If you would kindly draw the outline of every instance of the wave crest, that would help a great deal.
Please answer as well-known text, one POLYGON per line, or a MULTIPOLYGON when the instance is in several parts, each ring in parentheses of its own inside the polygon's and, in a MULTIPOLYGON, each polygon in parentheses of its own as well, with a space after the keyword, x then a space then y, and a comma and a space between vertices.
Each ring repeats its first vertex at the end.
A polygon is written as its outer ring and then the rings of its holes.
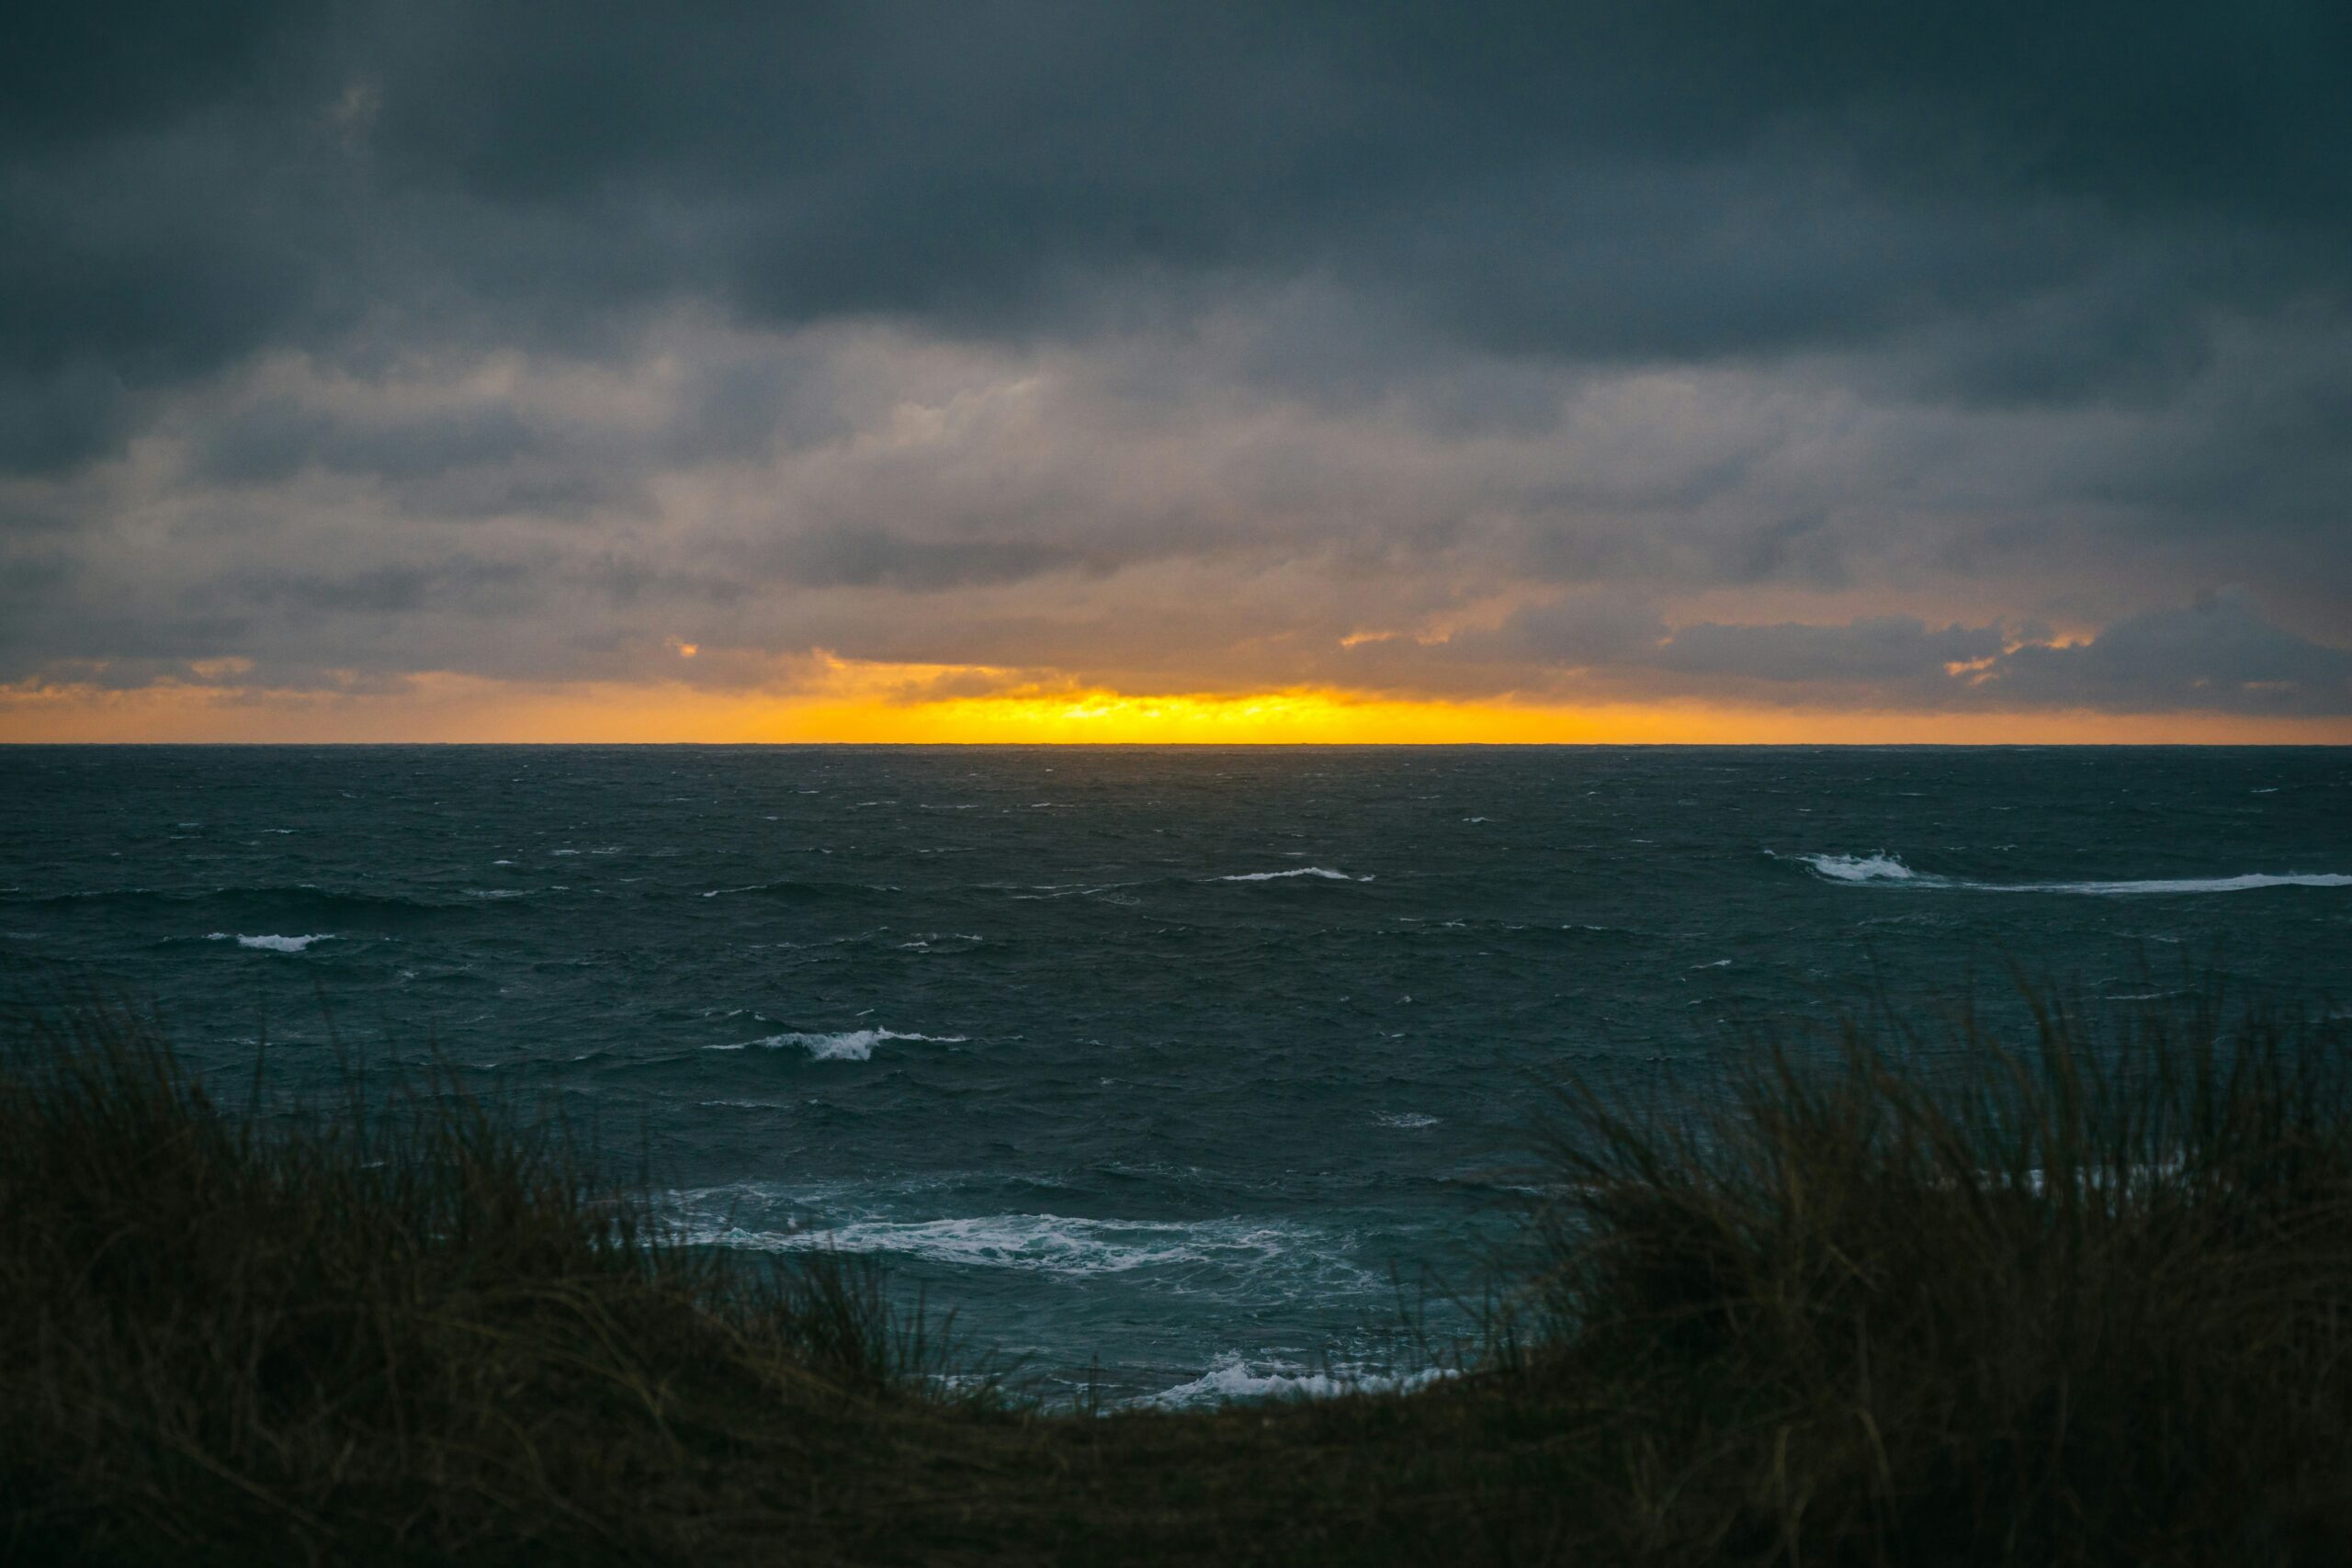
POLYGON ((1303 1238, 1289 1226, 1238 1220, 1200 1222, 1097 1220, 1043 1213, 1012 1213, 909 1221, 873 1219, 782 1231, 748 1231, 730 1226, 691 1229, 689 1238, 698 1243, 782 1252, 817 1250, 888 1253, 941 1265, 1010 1269, 1076 1278, 1121 1274, 1142 1269, 1194 1265, 1257 1266, 1297 1249, 1303 1238))
POLYGON ((1339 1368, 1327 1371, 1307 1371, 1302 1369, 1254 1371, 1238 1353, 1227 1353, 1200 1377, 1136 1402, 1140 1404, 1177 1409, 1245 1400, 1335 1397, 1352 1393, 1408 1393, 1454 1373, 1451 1368, 1434 1367, 1402 1374, 1339 1368))
POLYGON ((1996 882, 1952 878, 1916 873, 1895 855, 1881 852, 1868 855, 1804 854, 1796 856, 1826 880, 1848 885, 1879 884, 2000 893, 2050 893, 2103 897, 2120 897, 2230 893, 2284 887, 2352 887, 2352 874, 2323 873, 2254 873, 2211 877, 1996 882))
POLYGON ((1300 877, 1309 877, 1345 882, 1368 882, 1375 879, 1369 875, 1358 877, 1332 869, 1311 866, 1280 871, 1224 875, 1216 879, 1224 882, 1261 882, 1300 877))
POLYGON ((249 949, 291 953, 300 953, 315 942, 334 939, 333 933, 316 933, 294 936, 269 934, 247 935, 216 931, 208 934, 208 941, 233 940, 239 946, 249 949))
POLYGON ((2008 885, 1979 884, 1984 890, 2060 892, 2100 896, 2120 896, 2238 892, 2287 886, 2324 887, 2352 886, 2352 874, 2245 874, 2230 877, 2067 882, 2008 885))
POLYGON ((815 1060, 870 1060, 875 1045, 889 1041, 910 1041, 951 1043, 965 1043, 967 1036, 933 1036, 917 1032, 903 1032, 883 1028, 827 1033, 786 1032, 752 1041, 706 1047, 714 1050, 733 1050, 754 1044, 772 1049, 797 1046, 805 1050, 815 1060))
POLYGON ((1923 879, 1898 857, 1883 851, 1870 855, 1804 854, 1798 857, 1827 879, 1846 883, 1938 881, 1932 878, 1923 879))

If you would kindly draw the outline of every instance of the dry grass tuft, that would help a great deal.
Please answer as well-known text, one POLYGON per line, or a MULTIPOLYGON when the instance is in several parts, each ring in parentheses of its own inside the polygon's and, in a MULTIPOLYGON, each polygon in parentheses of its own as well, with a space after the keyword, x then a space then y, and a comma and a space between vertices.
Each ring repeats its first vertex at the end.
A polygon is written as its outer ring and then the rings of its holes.
POLYGON ((1930 1052, 1890 1021, 1804 1050, 1766 1046, 1739 1094, 1638 1115, 1592 1093, 1571 1096, 1556 1150, 1555 1196, 1532 1221, 1544 1264, 1510 1295, 1480 1365, 1422 1391, 1189 1414, 1044 1412, 983 1381, 950 1394, 937 1341, 889 1310, 872 1271, 835 1258, 782 1269, 677 1243, 560 1123, 484 1105, 431 1079, 389 1100, 305 1109, 215 1100, 139 1016, 96 1005, 30 1014, 0 1060, 0 1559, 32 1562, 1230 1562, 1939 1564, 2336 1562, 2352 1522, 2352 1070, 2345 1031, 2189 1001, 2098 1037, 2057 1006, 2021 1041, 1962 1024, 1930 1052))
POLYGON ((1637 1117, 1583 1095, 1557 1151, 1566 1193, 1540 1219, 1552 1265, 1532 1294, 1526 1375, 1544 1387, 1604 1392, 1616 1447, 1591 1480, 1605 1496, 1619 1551, 1666 1562, 1757 1561, 1917 1564, 2331 1561, 2352 1535, 2352 1070, 2343 1034, 2258 1014, 2228 1021, 2210 997, 2131 1016, 2101 1041, 2066 1007, 2038 1004, 2030 1045, 2005 1044, 1965 1020, 1931 1052, 1893 1021, 1846 1029, 1827 1069, 1776 1047, 1730 1103, 1674 1117, 1637 1117))

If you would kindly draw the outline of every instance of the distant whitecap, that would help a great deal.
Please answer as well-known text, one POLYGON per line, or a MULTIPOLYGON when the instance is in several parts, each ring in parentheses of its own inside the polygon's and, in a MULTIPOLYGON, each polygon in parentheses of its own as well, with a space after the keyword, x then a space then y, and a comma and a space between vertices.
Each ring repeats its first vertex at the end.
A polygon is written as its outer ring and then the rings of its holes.
POLYGON ((1351 876, 1342 872, 1323 867, 1310 866, 1279 871, 1242 874, 1220 876, 1216 880, 1227 882, 1259 882, 1300 877, 1309 877, 1345 882, 1368 882, 1374 879, 1371 876, 1351 876))
POLYGON ((1827 879, 1848 883, 1896 882, 1910 883, 1924 880, 1896 856, 1881 852, 1867 855, 1805 854, 1798 857, 1827 879))
POLYGON ((208 934, 208 940, 215 941, 232 940, 240 946, 248 949, 291 953, 301 953, 313 943, 334 939, 333 933, 316 933, 292 936, 271 934, 246 935, 215 931, 208 934))
POLYGON ((951 1043, 965 1043, 967 1036, 933 1036, 917 1032, 904 1032, 885 1029, 871 1029, 827 1033, 786 1032, 756 1040, 705 1048, 718 1050, 736 1050, 752 1043, 774 1050, 795 1046, 805 1050, 813 1060, 869 1061, 875 1046, 885 1042, 904 1041, 951 1043))
POLYGON ((1995 882, 1961 879, 1917 874, 1895 856, 1883 852, 1870 855, 1804 854, 1797 857, 1830 881, 1854 885, 1879 884, 1996 893, 2048 893, 2106 897, 2186 895, 2242 892, 2291 886, 2322 888, 2352 886, 2352 874, 2333 873, 2253 873, 2211 877, 1995 882))

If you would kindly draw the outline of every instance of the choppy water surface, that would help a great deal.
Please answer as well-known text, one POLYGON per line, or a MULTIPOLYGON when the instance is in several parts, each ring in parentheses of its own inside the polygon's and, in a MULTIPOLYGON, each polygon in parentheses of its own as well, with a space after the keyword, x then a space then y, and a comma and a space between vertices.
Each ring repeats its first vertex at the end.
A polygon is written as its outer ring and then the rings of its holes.
POLYGON ((700 1237, 763 1251, 832 1245, 884 1254, 903 1289, 957 1310, 960 1331, 1050 1379, 1082 1377, 1092 1360, 1116 1393, 1183 1402, 1412 1368, 1396 1314, 1428 1273, 1475 1289, 1549 1085, 1575 1073, 1632 1093, 1665 1077, 1702 1079, 1739 1048, 1734 1031, 1951 989, 2014 960, 2120 1007, 2218 962, 2233 985, 2326 1007, 2352 993, 2352 754, 2317 750, 17 749, 0 750, 0 949, 24 974, 91 972, 159 1001, 184 1044, 212 1070, 246 1069, 264 1033, 282 1079, 330 1080, 328 1021, 381 1067, 438 1049, 490 1082, 532 1085, 648 1147, 674 1213, 700 1237))

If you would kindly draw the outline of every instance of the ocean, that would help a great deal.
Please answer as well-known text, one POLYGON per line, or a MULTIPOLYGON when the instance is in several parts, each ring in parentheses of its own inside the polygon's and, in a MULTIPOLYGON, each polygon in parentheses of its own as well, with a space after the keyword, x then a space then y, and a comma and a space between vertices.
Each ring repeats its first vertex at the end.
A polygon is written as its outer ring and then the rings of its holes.
POLYGON ((2352 996, 2352 751, 2319 749, 97 748, 0 748, 0 959, 20 1000, 86 982, 153 1005, 202 1070, 244 1083, 265 1042, 272 1081, 297 1091, 445 1060, 474 1087, 560 1107, 649 1169, 666 1213, 695 1241, 781 1255, 821 1246, 877 1254, 898 1292, 1036 1388, 1170 1404, 1416 1375, 1468 1324, 1510 1244, 1559 1087, 1576 1079, 1612 1095, 1707 1094, 1768 1032, 1804 1032, 1881 1004, 1924 1021, 1965 997, 2014 1018, 2017 977, 2063 987, 2096 1011, 2149 1005, 2199 983, 2320 1011, 2352 996))

